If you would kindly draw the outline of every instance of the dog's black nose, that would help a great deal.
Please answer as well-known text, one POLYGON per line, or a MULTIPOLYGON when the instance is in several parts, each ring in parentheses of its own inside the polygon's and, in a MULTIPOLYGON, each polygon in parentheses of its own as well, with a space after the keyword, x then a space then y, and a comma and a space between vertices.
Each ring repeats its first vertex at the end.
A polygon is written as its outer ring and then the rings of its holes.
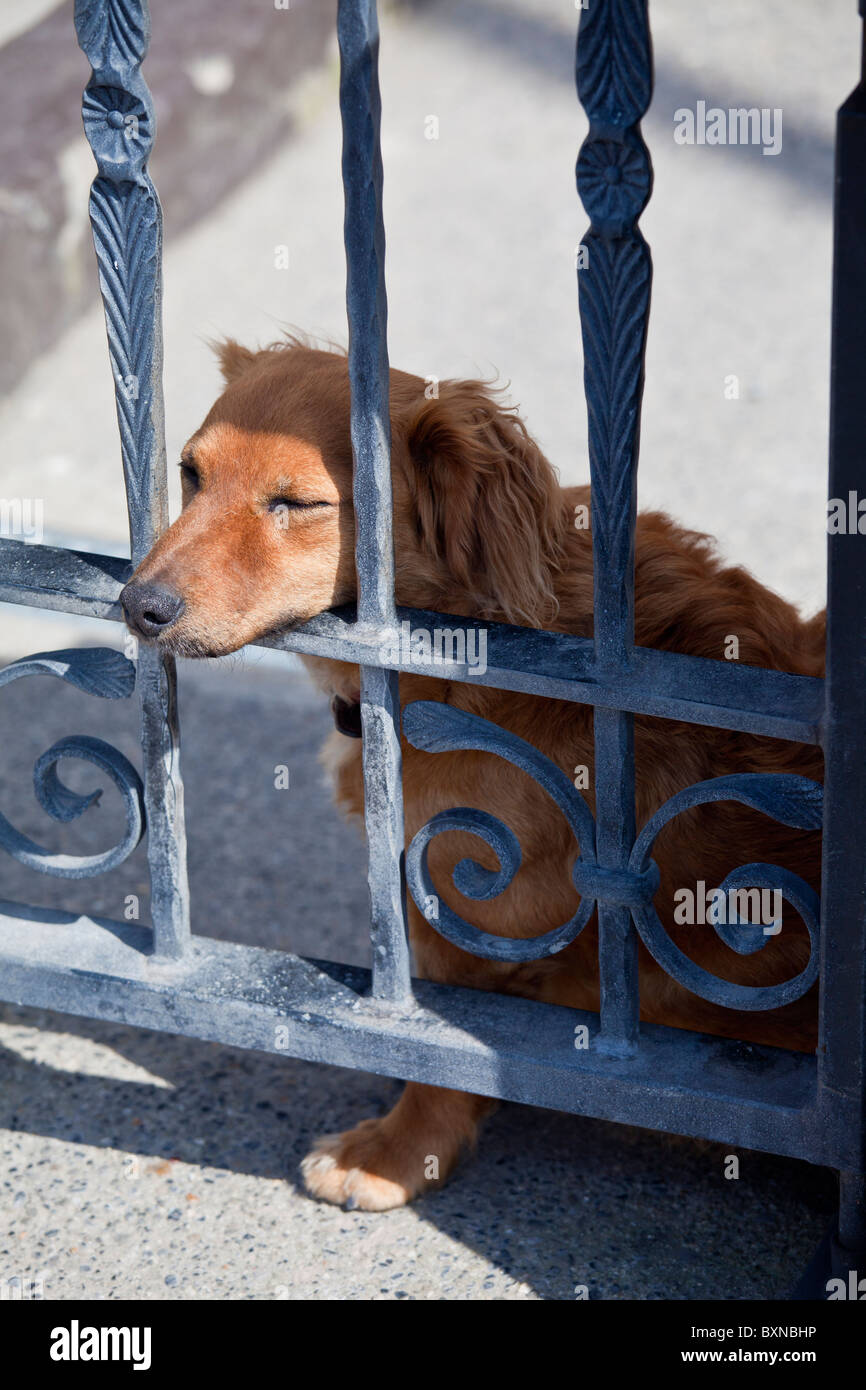
POLYGON ((131 582, 124 587, 120 595, 120 601, 129 626, 136 632, 147 638, 157 637, 166 631, 181 615, 185 606, 183 599, 172 590, 154 585, 131 582))
POLYGON ((361 708, 359 702, 353 702, 335 694, 330 702, 335 725, 338 731, 347 736, 359 739, 362 738, 361 708))

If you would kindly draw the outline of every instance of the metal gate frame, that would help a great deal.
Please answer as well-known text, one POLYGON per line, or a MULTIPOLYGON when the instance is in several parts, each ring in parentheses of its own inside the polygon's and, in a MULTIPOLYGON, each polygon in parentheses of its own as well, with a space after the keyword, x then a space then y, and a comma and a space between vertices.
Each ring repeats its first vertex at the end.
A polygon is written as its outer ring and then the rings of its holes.
MULTIPOLYGON (((639 128, 653 89, 647 0, 592 0, 580 15, 576 86, 591 125, 577 163, 578 188, 591 223, 578 276, 589 424, 595 593, 594 639, 486 623, 489 668, 449 667, 446 677, 592 705, 595 711, 596 819, 563 772, 514 735, 437 701, 417 703, 403 711, 403 736, 428 752, 477 747, 511 760, 540 781, 572 825, 582 850, 574 876, 582 901, 573 921, 530 942, 490 937, 447 910, 430 925, 472 953, 505 960, 540 958, 572 941, 598 906, 601 1014, 411 980, 404 886, 425 910, 427 844, 442 828, 468 828, 497 851, 499 874, 464 873, 459 886, 469 898, 501 893, 518 867, 515 837, 493 816, 463 809, 433 818, 404 854, 398 671, 411 668, 396 643, 386 665, 383 648, 403 620, 430 630, 448 617, 395 607, 376 0, 338 0, 349 357, 359 593, 356 613, 333 612, 261 644, 360 664, 373 972, 190 935, 174 664, 144 645, 134 661, 108 648, 39 654, 5 668, 0 681, 48 673, 106 699, 139 694, 143 777, 109 744, 81 736, 60 740, 35 765, 36 796, 51 815, 69 821, 93 803, 60 783, 55 765, 68 756, 103 767, 123 794, 128 823, 122 842, 104 854, 79 860, 46 852, 0 817, 0 844, 21 861, 52 875, 88 878, 122 861, 147 829, 153 929, 5 903, 0 912, 0 998, 10 1001, 354 1068, 801 1158, 840 1170, 840 1220, 799 1296, 825 1296, 818 1280, 866 1250, 866 873, 861 826, 866 823, 866 541, 852 536, 830 536, 826 681, 635 647, 633 616, 637 453, 652 262, 637 222, 651 191, 651 165, 639 128), (810 929, 812 960, 798 979, 757 991, 718 980, 686 959, 666 936, 653 906, 653 838, 671 816, 707 800, 734 799, 803 829, 822 825, 821 788, 803 777, 750 775, 715 779, 680 792, 635 834, 633 715, 655 716, 823 746, 825 757, 823 889, 821 907, 803 881, 778 869, 775 877, 810 929), (700 995, 735 1008, 770 1008, 804 992, 820 973, 820 1042, 816 1056, 750 1046, 747 1067, 741 1043, 638 1022, 638 937, 672 976, 700 995), (574 1048, 575 1025, 588 1028, 590 1047, 574 1048)), ((147 168, 155 116, 140 70, 150 35, 145 0, 75 0, 76 33, 93 69, 82 102, 85 127, 98 167, 89 203, 116 395, 133 561, 0 539, 0 600, 122 622, 119 591, 168 522, 161 375, 161 211, 147 168)), ((829 496, 846 498, 862 478, 862 384, 866 377, 866 87, 862 81, 838 114, 829 496)), ((412 656, 411 670, 442 679, 442 665, 412 656)))

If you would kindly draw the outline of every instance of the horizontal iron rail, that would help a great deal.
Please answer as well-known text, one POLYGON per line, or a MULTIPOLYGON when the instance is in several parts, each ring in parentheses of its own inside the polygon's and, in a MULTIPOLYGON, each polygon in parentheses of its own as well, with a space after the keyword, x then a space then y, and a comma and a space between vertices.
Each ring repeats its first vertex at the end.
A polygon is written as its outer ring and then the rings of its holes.
POLYGON ((405 1008, 368 998, 370 971, 195 935, 183 960, 158 959, 149 953, 153 937, 145 927, 0 902, 0 950, 3 998, 12 1002, 438 1085, 623 1123, 684 1134, 844 1168, 851 1165, 846 1126, 823 1127, 816 1109, 816 1057, 644 1024, 639 1053, 627 1060, 606 1055, 593 1046, 600 1026, 597 1015, 516 997, 485 993, 481 1009, 477 991, 414 980, 416 1003, 405 1008), (589 1047, 575 1047, 575 1028, 587 1027, 589 1047))
POLYGON ((123 558, 0 538, 0 601, 91 617, 123 620, 118 595, 132 573, 131 561, 123 558))
MULTIPOLYGON (((595 670, 592 640, 574 635, 528 629, 420 610, 397 609, 398 622, 410 624, 410 631, 443 629, 482 630, 486 633, 486 670, 467 664, 444 664, 401 653, 398 639, 393 652, 383 650, 382 638, 356 626, 348 610, 326 613, 297 629, 266 639, 256 645, 471 683, 809 744, 821 744, 825 683, 820 679, 654 649, 636 648, 622 668, 595 670)), ((0 600, 105 619, 123 619, 117 597, 130 572, 129 560, 0 538, 0 600)))

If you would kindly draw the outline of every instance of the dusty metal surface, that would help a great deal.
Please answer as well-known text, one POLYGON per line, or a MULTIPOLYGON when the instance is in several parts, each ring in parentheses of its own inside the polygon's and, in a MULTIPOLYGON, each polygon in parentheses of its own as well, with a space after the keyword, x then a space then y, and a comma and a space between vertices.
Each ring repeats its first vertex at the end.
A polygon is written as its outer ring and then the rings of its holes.
POLYGON ((115 1020, 254 1049, 367 1070, 655 1128, 662 1128, 829 1163, 850 1159, 850 1146, 835 1149, 831 1138, 815 1121, 815 1058, 658 1027, 643 1028, 640 1056, 626 1060, 608 1056, 593 1045, 598 1036, 598 1016, 520 999, 414 981, 416 1004, 402 1007, 370 997, 371 972, 357 967, 307 960, 293 955, 197 937, 182 961, 161 961, 149 954, 150 932, 128 924, 68 916, 53 910, 1 904, 0 937, 6 999, 70 1013, 115 1020), (575 1048, 575 1029, 588 1029, 589 1046, 575 1048))

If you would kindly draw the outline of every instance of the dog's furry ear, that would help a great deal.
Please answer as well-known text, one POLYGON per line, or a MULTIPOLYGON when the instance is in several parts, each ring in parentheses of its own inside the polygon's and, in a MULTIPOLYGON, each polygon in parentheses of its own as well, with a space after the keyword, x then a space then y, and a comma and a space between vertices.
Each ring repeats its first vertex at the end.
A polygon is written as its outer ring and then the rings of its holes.
POLYGON ((408 479, 422 545, 445 569, 449 579, 462 587, 478 616, 541 627, 556 616, 555 577, 563 562, 563 514, 556 475, 514 411, 500 406, 489 386, 477 381, 441 381, 438 398, 426 401, 409 419, 406 437, 410 462, 408 479))
POLYGON ((254 351, 244 347, 234 340, 227 339, 213 344, 224 381, 229 384, 251 366, 257 355, 254 351))

